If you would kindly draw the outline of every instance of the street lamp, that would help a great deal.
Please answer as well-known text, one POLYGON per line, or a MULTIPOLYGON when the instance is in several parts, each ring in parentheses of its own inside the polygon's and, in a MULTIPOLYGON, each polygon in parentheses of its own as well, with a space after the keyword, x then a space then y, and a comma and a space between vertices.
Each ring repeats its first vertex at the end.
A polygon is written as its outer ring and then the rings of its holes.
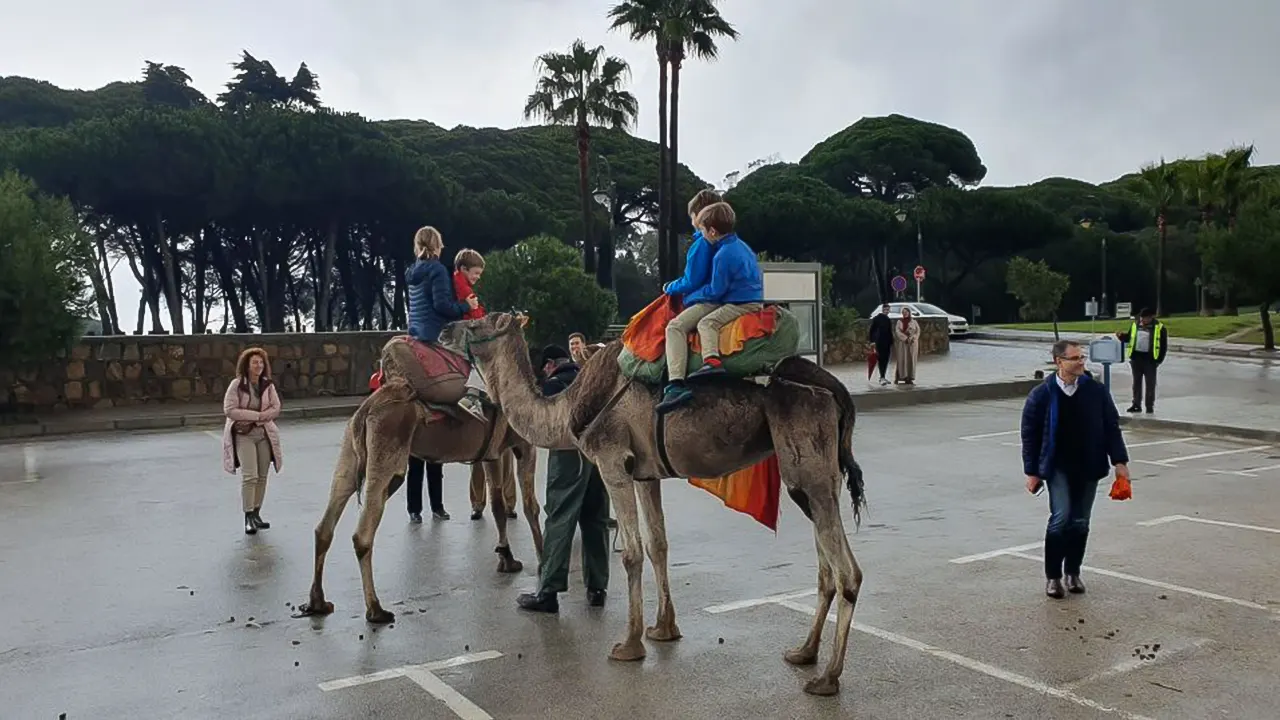
MULTIPOLYGON (((922 228, 919 217, 919 210, 917 205, 915 212, 916 212, 917 249, 917 264, 923 268, 922 228)), ((905 223, 908 217, 907 211, 900 208, 894 215, 900 223, 905 223)), ((916 302, 922 302, 922 282, 916 279, 916 302)))
POLYGON ((605 241, 599 249, 597 257, 597 279, 604 288, 609 289, 613 288, 614 227, 614 209, 616 194, 616 183, 612 178, 609 162, 604 155, 596 155, 600 166, 596 174, 596 187, 592 195, 593 199, 606 210, 609 218, 605 241))
MULTIPOLYGON (((1107 255, 1107 238, 1105 232, 1101 232, 1101 300, 1099 317, 1108 318, 1107 307, 1108 309, 1106 284, 1107 282, 1106 259, 1107 255)), ((1080 227, 1089 230, 1092 226, 1094 222, 1086 217, 1079 222, 1080 227)))

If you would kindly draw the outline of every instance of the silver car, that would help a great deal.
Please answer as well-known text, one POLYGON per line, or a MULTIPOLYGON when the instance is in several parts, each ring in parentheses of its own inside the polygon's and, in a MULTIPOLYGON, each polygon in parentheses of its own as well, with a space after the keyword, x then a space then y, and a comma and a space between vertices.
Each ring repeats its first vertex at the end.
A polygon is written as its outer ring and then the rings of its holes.
MULTIPOLYGON (((934 305, 924 302, 889 302, 891 316, 898 317, 903 307, 907 307, 914 318, 947 318, 949 326, 949 336, 953 337, 966 335, 969 329, 968 320, 962 316, 952 314, 934 305)), ((872 318, 883 311, 879 305, 872 313, 872 318)))

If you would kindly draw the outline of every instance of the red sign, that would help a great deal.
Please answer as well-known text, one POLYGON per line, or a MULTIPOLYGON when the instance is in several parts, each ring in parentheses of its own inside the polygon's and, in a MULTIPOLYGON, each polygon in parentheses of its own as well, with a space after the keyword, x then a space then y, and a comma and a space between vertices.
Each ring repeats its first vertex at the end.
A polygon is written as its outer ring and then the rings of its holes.
POLYGON ((922 266, 919 265, 914 268, 914 278, 918 281, 923 281, 926 276, 926 269, 922 266))

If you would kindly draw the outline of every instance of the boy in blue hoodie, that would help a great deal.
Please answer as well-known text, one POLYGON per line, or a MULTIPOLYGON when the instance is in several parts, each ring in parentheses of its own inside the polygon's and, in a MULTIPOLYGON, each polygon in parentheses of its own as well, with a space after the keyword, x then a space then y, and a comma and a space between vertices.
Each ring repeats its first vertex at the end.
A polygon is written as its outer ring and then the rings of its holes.
POLYGON ((685 382, 688 358, 688 332, 697 329, 703 355, 703 365, 689 377, 701 377, 725 373, 718 354, 721 329, 737 318, 763 309, 763 276, 754 252, 735 232, 736 215, 728 203, 718 202, 707 207, 699 213, 695 221, 704 238, 714 249, 710 280, 704 287, 693 290, 684 297, 685 310, 669 322, 666 331, 665 347, 669 381, 657 410, 661 412, 676 407, 692 397, 685 382))
POLYGON ((712 262, 717 246, 707 242, 696 222, 697 215, 708 206, 722 201, 720 194, 710 189, 702 189, 689 202, 687 208, 691 223, 696 227, 692 241, 687 253, 684 272, 681 277, 667 283, 662 289, 665 294, 671 296, 683 296, 699 290, 709 282, 711 277, 712 262))

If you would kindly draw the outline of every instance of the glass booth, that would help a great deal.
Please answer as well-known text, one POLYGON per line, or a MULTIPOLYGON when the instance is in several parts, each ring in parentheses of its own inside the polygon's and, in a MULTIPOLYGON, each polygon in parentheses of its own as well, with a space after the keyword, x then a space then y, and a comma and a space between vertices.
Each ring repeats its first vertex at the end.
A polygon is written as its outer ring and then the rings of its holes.
POLYGON ((766 303, 781 305, 790 311, 797 319, 800 331, 799 354, 822 366, 823 360, 822 312, 821 299, 821 264, 797 262, 760 262, 763 275, 764 297, 766 303))

